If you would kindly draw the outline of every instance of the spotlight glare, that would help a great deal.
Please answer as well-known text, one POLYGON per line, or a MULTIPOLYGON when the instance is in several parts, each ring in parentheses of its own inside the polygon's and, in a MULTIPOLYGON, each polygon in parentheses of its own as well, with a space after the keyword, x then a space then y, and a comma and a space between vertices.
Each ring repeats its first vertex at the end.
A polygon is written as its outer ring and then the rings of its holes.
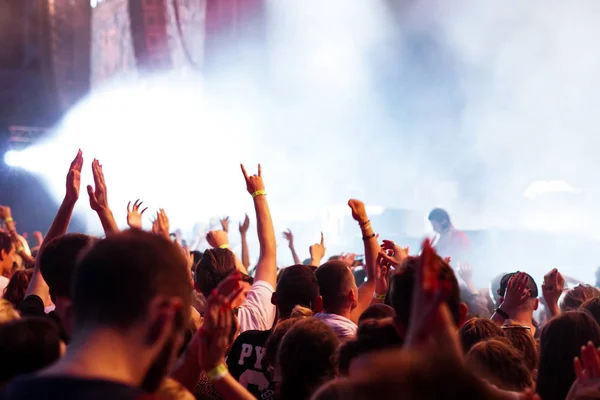
POLYGON ((19 151, 11 150, 10 150, 5 153, 4 157, 4 161, 7 166, 12 167, 20 167, 21 155, 19 151))

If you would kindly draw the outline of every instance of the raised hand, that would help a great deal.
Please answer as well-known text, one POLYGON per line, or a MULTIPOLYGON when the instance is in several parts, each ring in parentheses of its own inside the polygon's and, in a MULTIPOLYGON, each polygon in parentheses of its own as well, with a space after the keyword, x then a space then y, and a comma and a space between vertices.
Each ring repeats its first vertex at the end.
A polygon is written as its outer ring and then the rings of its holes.
POLYGON ((377 259, 379 264, 384 261, 388 264, 386 265, 396 268, 400 266, 408 256, 409 248, 407 247, 403 248, 398 245, 392 241, 388 240, 383 240, 381 247, 381 250, 378 255, 377 259))
POLYGON ((350 199, 348 203, 349 207, 351 208, 352 214, 353 219, 362 225, 367 223, 368 219, 365 207, 363 202, 359 200, 354 199, 350 199))
POLYGON ((524 272, 518 272, 511 277, 508 283, 502 306, 508 310, 513 310, 522 304, 528 299, 530 295, 530 290, 526 288, 529 281, 529 277, 524 272))
POLYGON ((543 297, 546 303, 550 307, 557 306, 558 301, 564 290, 565 280, 561 273, 555 268, 550 271, 544 276, 544 281, 542 285, 542 291, 543 297))
POLYGON ((0 219, 5 220, 9 218, 12 218, 11 208, 7 206, 0 206, 0 219))
POLYGON ((216 248, 218 248, 224 246, 229 245, 228 236, 226 232, 224 231, 220 231, 216 230, 218 231, 209 231, 206 236, 207 241, 211 247, 216 248))
POLYGON ((42 244, 43 240, 43 234, 39 231, 35 231, 33 234, 33 236, 36 241, 38 246, 39 246, 42 244))
POLYGON ((390 268, 387 262, 382 259, 378 258, 376 266, 375 277, 375 294, 379 295, 383 295, 387 294, 389 284, 388 279, 390 268))
POLYGON ((139 211, 143 203, 140 199, 134 201, 133 208, 131 206, 131 202, 128 203, 127 208, 127 222, 129 227, 133 229, 142 229, 142 216, 144 212, 149 208, 147 207, 140 211, 139 211))
POLYGON ((242 292, 242 287, 240 283, 242 276, 237 270, 218 285, 208 298, 206 309, 203 314, 204 322, 195 339, 198 347, 198 365, 205 371, 209 371, 220 364, 224 364, 225 357, 228 349, 231 344, 229 338, 235 322, 235 318, 232 311, 232 304, 236 303, 238 298, 242 292))
POLYGON ((324 235, 321 231, 321 239, 320 243, 313 244, 313 245, 309 247, 311 258, 311 265, 316 266, 320 265, 320 263, 324 256, 326 251, 324 239, 324 235))
POLYGON ((352 253, 342 253, 339 258, 339 260, 345 263, 349 268, 353 269, 354 267, 354 263, 356 258, 356 254, 352 253))
POLYGON ((250 224, 250 220, 248 215, 246 213, 243 223, 242 223, 239 224, 239 231, 241 235, 245 235, 247 232, 249 228, 250 224))
POLYGON ((294 237, 292 232, 289 228, 288 230, 283 232, 283 236, 288 242, 288 244, 290 248, 294 247, 294 237))
POLYGON ((581 357, 575 357, 574 362, 574 367, 576 379, 573 384, 566 398, 567 400, 571 400, 578 398, 578 394, 582 391, 594 387, 598 387, 600 384, 600 350, 596 349, 593 343, 590 341, 586 346, 581 347, 581 357))
POLYGON ((81 173, 83 162, 82 150, 79 150, 75 158, 71 163, 67 177, 66 184, 66 199, 74 203, 78 200, 80 191, 81 177, 81 173))
POLYGON ((94 188, 90 185, 87 186, 88 196, 89 194, 90 205, 93 210, 97 212, 101 212, 105 211, 109 209, 107 197, 107 189, 103 172, 102 166, 97 159, 94 159, 92 163, 92 169, 94 181, 94 188))
POLYGON ((222 230, 227 233, 229 232, 229 218, 228 216, 220 220, 221 226, 222 226, 222 230))
POLYGON ((170 241, 170 231, 169 220, 167 215, 164 209, 160 208, 156 215, 156 219, 153 225, 153 232, 154 232, 170 241))
POLYGON ((248 175, 248 174, 243 164, 242 163, 241 167, 247 186, 247 190, 251 195, 255 196, 264 195, 265 186, 262 177, 262 173, 261 166, 262 165, 258 164, 258 175, 248 175))
POLYGON ((458 275, 462 278, 465 283, 471 282, 472 280, 473 274, 472 267, 467 263, 460 263, 458 267, 458 275))

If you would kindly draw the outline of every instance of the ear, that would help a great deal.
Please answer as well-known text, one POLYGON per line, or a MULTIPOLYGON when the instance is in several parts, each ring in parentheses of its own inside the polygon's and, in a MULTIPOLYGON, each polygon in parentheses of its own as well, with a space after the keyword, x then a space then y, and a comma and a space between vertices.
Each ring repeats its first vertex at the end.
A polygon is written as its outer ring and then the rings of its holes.
POLYGON ((174 298, 166 298, 160 295, 149 304, 147 313, 148 317, 146 325, 145 342, 148 346, 157 346, 162 347, 165 342, 171 337, 176 328, 176 319, 180 318, 183 305, 180 299, 174 298))
POLYGON ((533 310, 534 308, 534 311, 538 309, 540 301, 539 298, 536 298, 535 301, 534 306, 533 310))
POLYGON ((458 328, 459 328, 466 322, 468 310, 468 306, 463 302, 462 301, 459 305, 459 323, 457 327, 458 328))
POLYGON ((358 299, 353 290, 349 290, 347 295, 348 299, 351 303, 357 303, 358 301, 358 299))
POLYGON ((271 304, 277 306, 277 299, 276 292, 273 292, 271 298, 271 304))
POLYGON ((313 312, 318 313, 323 311, 323 301, 322 296, 318 296, 313 305, 313 312))

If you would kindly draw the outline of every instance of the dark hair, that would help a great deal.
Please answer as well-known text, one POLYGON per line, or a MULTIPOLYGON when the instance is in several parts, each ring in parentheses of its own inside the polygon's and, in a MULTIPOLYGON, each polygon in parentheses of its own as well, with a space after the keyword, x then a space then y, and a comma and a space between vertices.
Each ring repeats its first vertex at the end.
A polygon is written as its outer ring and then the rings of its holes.
POLYGON ((370 320, 379 320, 393 317, 396 315, 393 308, 385 304, 374 304, 366 308, 359 317, 358 321, 358 325, 370 320))
POLYGON ((473 346, 466 356, 466 362, 472 369, 480 371, 484 378, 503 390, 520 392, 529 387, 533 384, 531 372, 525 367, 522 355, 506 338, 494 338, 479 342, 473 346))
POLYGON ((15 320, 0 324, 0 354, 2 354, 2 361, 0 365, 0 383, 5 383, 19 375, 32 373, 52 364, 60 357, 60 344, 59 331, 56 325, 47 318, 42 317, 15 320))
POLYGON ((521 327, 505 327, 503 330, 505 336, 518 351, 522 354, 526 366, 532 373, 538 366, 539 356, 536 342, 532 336, 530 329, 525 329, 521 327))
POLYGON ((485 318, 471 318, 462 325, 459 330, 459 335, 463 350, 466 354, 476 344, 486 339, 503 336, 503 331, 501 327, 489 319, 485 318))
POLYGON ((190 252, 192 254, 193 258, 193 266, 196 266, 200 261, 203 255, 203 253, 197 250, 194 250, 190 252))
POLYGON ((206 250, 196 268, 194 278, 196 289, 208 297, 213 290, 217 287, 220 282, 236 269, 235 258, 233 253, 228 249, 215 248, 206 250))
MULTIPOLYGON (((388 297, 390 304, 394 309, 399 320, 407 328, 409 322, 413 289, 416 269, 421 267, 422 260, 420 256, 412 256, 407 258, 399 269, 390 279, 390 288, 388 293, 388 297)), ((439 279, 450 283, 450 294, 447 301, 450 311, 457 326, 460 324, 460 292, 457 280, 451 267, 436 254, 435 258, 440 267, 439 272, 439 279)))
MULTIPOLYGON (((7 233, 3 231, 0 231, 0 250, 4 250, 7 253, 9 253, 12 247, 13 243, 11 236, 7 233)), ((1 255, 0 258, 1 260, 1 255)))
POLYGON ((279 348, 279 353, 277 357, 277 364, 281 370, 280 398, 288 400, 308 400, 319 386, 336 376, 337 362, 336 355, 339 342, 333 330, 323 322, 314 318, 306 318, 294 324, 284 336, 279 348))
POLYGON ((450 222, 450 218, 448 212, 443 209, 439 208, 435 208, 429 213, 428 220, 437 222, 442 223, 446 220, 449 224, 450 222))
POLYGON ((570 290, 565 294, 561 303, 560 308, 562 312, 576 310, 586 301, 592 298, 600 297, 600 290, 597 288, 590 285, 584 284, 580 284, 570 290))
POLYGON ((288 318, 296 305, 298 305, 312 309, 314 308, 315 303, 319 296, 319 284, 312 268, 302 265, 295 265, 286 268, 281 272, 275 293, 276 300, 280 318, 288 318))
MULTIPOLYGON (((305 318, 306 317, 297 317, 293 318, 290 318, 279 322, 269 335, 265 345, 265 352, 261 363, 263 370, 267 370, 269 366, 274 366, 276 362, 279 348, 282 340, 285 335, 293 325, 305 318)), ((274 377, 270 377, 272 381, 274 377)))
POLYGON ((334 312, 342 308, 347 300, 347 294, 351 287, 354 278, 350 270, 344 262, 338 261, 329 261, 318 268, 315 273, 319 286, 321 295, 323 299, 323 308, 328 312, 334 312))
POLYGON ((582 311, 588 312, 596 321, 596 322, 600 324, 600 297, 594 297, 592 298, 587 300, 580 306, 579 310, 582 311))
POLYGON ((540 356, 536 389, 539 395, 545 400, 563 400, 566 396, 575 379, 575 375, 573 367, 573 358, 580 355, 581 347, 591 341, 596 345, 600 345, 600 328, 594 319, 587 313, 579 311, 570 311, 561 314, 549 321, 542 329, 540 341, 540 356))
POLYGON ((72 281, 79 256, 92 244, 94 239, 90 236, 76 233, 78 234, 68 234, 57 237, 46 243, 39 255, 39 263, 40 271, 49 288, 52 300, 55 301, 56 297, 65 297, 71 299, 72 295, 71 291, 72 281))
POLYGON ((398 348, 403 345, 403 341, 398 334, 394 326, 391 318, 384 320, 368 320, 359 325, 356 338, 346 342, 340 347, 339 354, 339 370, 341 374, 347 375, 352 360, 358 356, 379 350, 398 348))
POLYGON ((24 298, 33 272, 33 269, 26 270, 22 269, 15 272, 12 276, 6 288, 5 289, 3 298, 11 302, 16 309, 19 305, 24 298))
POLYGON ((122 329, 126 329, 145 317, 148 305, 157 295, 161 295, 181 298, 183 303, 182 320, 178 329, 183 329, 188 315, 191 302, 191 288, 186 260, 179 249, 170 241, 150 233, 137 230, 130 230, 109 236, 98 242, 83 256, 76 269, 73 288, 74 321, 76 328, 89 324, 105 325, 122 329))

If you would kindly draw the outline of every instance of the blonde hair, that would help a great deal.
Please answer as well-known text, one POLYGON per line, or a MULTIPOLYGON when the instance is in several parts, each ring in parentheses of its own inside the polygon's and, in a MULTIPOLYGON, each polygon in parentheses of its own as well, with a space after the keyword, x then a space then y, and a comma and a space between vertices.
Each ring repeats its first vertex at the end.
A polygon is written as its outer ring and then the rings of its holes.
POLYGON ((312 310, 308 308, 298 305, 296 305, 293 309, 290 315, 290 320, 291 318, 304 317, 312 317, 314 314, 312 310))
POLYGON ((20 319, 20 314, 18 313, 10 302, 4 299, 0 299, 0 323, 5 323, 13 320, 20 319))

